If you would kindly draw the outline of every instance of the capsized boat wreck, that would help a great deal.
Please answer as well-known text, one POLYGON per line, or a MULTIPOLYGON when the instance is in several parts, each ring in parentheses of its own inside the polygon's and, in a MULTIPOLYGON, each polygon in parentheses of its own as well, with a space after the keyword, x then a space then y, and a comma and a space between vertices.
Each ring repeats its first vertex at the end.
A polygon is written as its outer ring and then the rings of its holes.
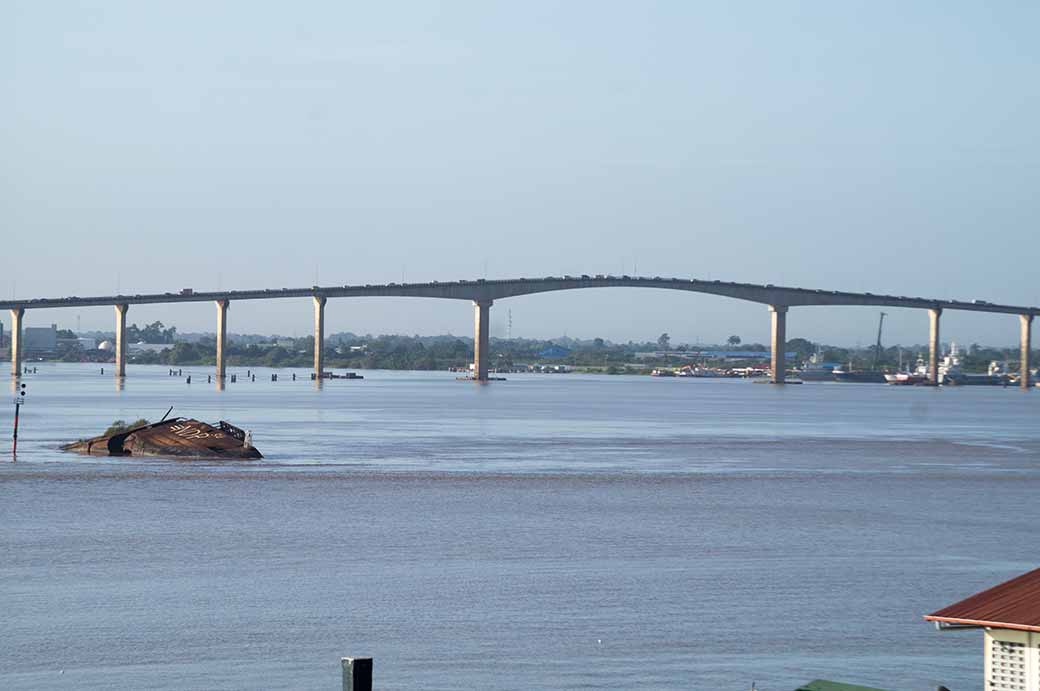
POLYGON ((77 441, 63 446, 63 450, 97 456, 161 456, 220 459, 258 459, 264 456, 252 445, 249 433, 225 421, 220 421, 217 427, 191 418, 174 417, 158 422, 135 427, 89 439, 77 441))

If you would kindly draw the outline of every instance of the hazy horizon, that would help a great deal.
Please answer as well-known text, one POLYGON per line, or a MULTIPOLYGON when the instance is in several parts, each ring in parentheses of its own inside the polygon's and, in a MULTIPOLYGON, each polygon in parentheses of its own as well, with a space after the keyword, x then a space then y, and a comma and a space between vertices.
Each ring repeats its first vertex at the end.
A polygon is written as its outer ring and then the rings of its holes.
MULTIPOLYGON (((701 3, 488 3, 344 5, 327 1, 268 7, 240 1, 159 5, 116 1, 65 5, 8 2, 0 56, 0 148, 0 223, 5 262, 0 294, 18 298, 227 289, 601 273, 691 277, 1040 306, 1037 243, 1040 95, 1031 87, 1040 66, 1040 5, 919 2, 755 3, 736 6, 701 3)), ((550 338, 566 333, 625 342, 668 331, 676 342, 723 342, 729 334, 767 343, 769 319, 765 306, 712 296, 629 289, 599 289, 512 298, 492 307, 492 335, 505 336, 510 309, 514 337, 550 338)), ((329 301, 326 333, 470 333, 473 308, 461 301, 367 298, 329 301)), ((873 343, 880 308, 809 307, 790 310, 787 335, 836 344, 873 343)), ((230 330, 308 334, 313 326, 309 299, 232 303, 230 330)), ((943 341, 1015 344, 1019 328, 1015 316, 945 313, 943 341)), ((212 305, 132 306, 128 318, 141 324, 158 319, 192 332, 213 330, 212 305)), ((112 308, 28 310, 25 325, 111 330, 112 308)), ((885 343, 926 341, 925 312, 886 308, 885 343)))

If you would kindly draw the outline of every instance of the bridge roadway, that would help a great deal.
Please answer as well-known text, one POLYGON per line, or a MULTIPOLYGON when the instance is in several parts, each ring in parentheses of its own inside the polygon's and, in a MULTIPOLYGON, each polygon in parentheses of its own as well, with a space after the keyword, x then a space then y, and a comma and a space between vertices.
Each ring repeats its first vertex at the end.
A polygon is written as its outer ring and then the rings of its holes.
POLYGON ((328 298, 371 297, 415 297, 472 301, 475 307, 474 352, 474 379, 488 381, 489 310, 495 300, 538 293, 589 288, 630 287, 678 290, 716 295, 768 305, 771 315, 772 382, 783 383, 785 369, 786 315, 789 307, 823 305, 880 306, 923 309, 929 312, 929 379, 934 385, 938 380, 940 318, 944 309, 1019 315, 1021 344, 1021 386, 1028 388, 1032 319, 1040 312, 1040 308, 992 303, 978 300, 966 301, 822 290, 721 281, 677 278, 584 275, 556 277, 370 285, 318 286, 298 288, 99 296, 0 301, 0 307, 10 310, 12 317, 12 375, 21 374, 22 320, 26 309, 114 305, 116 312, 116 377, 125 377, 126 315, 130 305, 213 301, 217 308, 217 378, 222 379, 225 374, 224 352, 226 344, 227 310, 231 301, 311 297, 315 313, 314 371, 320 377, 323 370, 324 310, 328 298))

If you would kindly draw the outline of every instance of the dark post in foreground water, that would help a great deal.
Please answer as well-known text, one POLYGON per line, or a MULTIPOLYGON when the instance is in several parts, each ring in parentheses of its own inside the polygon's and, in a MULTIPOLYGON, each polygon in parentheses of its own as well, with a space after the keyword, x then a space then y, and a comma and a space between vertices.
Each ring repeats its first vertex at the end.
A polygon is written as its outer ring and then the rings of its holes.
POLYGON ((342 665, 342 691, 372 691, 372 681, 373 661, 372 657, 345 657, 341 659, 342 665))
POLYGON ((13 439, 12 454, 16 457, 17 447, 18 429, 20 408, 24 401, 24 397, 26 394, 26 386, 23 382, 19 388, 14 400, 15 410, 14 420, 13 439))

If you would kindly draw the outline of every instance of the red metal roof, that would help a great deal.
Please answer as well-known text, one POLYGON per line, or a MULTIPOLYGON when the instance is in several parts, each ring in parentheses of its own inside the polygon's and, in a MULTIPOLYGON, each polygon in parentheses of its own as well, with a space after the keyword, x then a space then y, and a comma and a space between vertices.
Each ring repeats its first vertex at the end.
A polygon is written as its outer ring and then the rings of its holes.
POLYGON ((926 620, 957 624, 975 625, 1040 632, 1040 569, 1036 569, 976 594, 924 617, 926 620))

